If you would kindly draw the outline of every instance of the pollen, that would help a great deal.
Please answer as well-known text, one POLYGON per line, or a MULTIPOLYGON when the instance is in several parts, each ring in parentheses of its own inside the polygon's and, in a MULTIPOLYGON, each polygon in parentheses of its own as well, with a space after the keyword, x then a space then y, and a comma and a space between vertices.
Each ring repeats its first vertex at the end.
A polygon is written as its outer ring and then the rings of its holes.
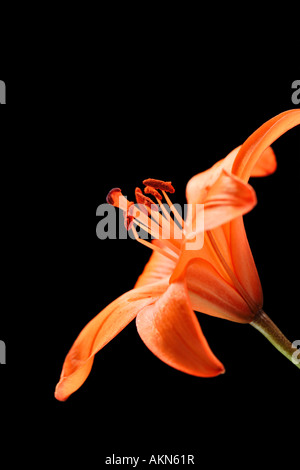
POLYGON ((107 203, 114 206, 118 206, 118 200, 122 193, 120 188, 114 188, 110 190, 106 198, 107 203))
POLYGON ((143 184, 146 186, 153 187, 151 188, 158 189, 171 193, 174 193, 175 191, 174 187, 172 186, 171 182, 167 182, 155 179, 150 178, 145 180, 144 179, 143 184))
POLYGON ((150 186, 146 186, 144 190, 145 194, 149 194, 155 197, 160 200, 162 200, 162 195, 154 188, 150 186))
POLYGON ((122 193, 120 188, 113 188, 108 194, 106 198, 107 203, 114 206, 115 207, 117 207, 127 213, 129 207, 134 203, 127 200, 127 199, 122 193))
POLYGON ((137 203, 145 206, 150 209, 155 210, 153 211, 158 211, 158 208, 156 204, 148 197, 144 195, 140 188, 137 187, 135 190, 135 195, 137 203))

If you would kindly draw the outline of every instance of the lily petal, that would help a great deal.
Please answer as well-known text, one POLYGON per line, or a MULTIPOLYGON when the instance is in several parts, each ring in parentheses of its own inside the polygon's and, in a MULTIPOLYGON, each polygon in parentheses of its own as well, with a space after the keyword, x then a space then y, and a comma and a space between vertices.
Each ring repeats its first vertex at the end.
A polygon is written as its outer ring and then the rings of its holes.
POLYGON ((207 190, 215 183, 222 173, 223 169, 230 173, 235 158, 239 151, 241 147, 239 146, 228 154, 225 158, 220 160, 209 169, 194 176, 188 181, 186 188, 186 198, 189 204, 202 204, 207 194, 207 190))
MULTIPOLYGON (((240 179, 223 169, 218 178, 208 190, 201 204, 198 204, 198 209, 193 211, 192 217, 188 214, 186 230, 189 237, 189 232, 197 233, 204 230, 209 230, 227 223, 235 218, 248 212, 256 205, 257 201, 254 189, 250 185, 246 184, 240 179), (203 219, 200 213, 204 210, 204 228, 203 225, 203 219)), ((189 209, 196 206, 188 206, 189 209)))
POLYGON ((254 314, 238 291, 218 273, 214 266, 207 261, 202 259, 195 259, 190 262, 186 272, 186 280, 190 299, 193 310, 204 313, 209 315, 239 323, 248 323, 253 320, 254 314))
POLYGON ((196 206, 193 204, 188 206, 189 216, 185 225, 186 231, 186 237, 182 245, 181 254, 171 277, 171 282, 177 281, 183 277, 187 267, 193 259, 197 259, 206 257, 206 249, 204 239, 198 236, 205 231, 209 231, 218 227, 224 226, 236 218, 248 212, 254 207, 257 202, 255 192, 251 186, 245 183, 235 176, 223 169, 221 174, 217 180, 208 191, 203 203, 196 206))
MULTIPOLYGON (((230 173, 236 158, 242 147, 243 146, 239 146, 231 151, 225 158, 220 160, 209 169, 194 176, 189 181, 186 188, 186 195, 187 199, 190 204, 198 204, 203 203, 208 188, 212 186, 220 176, 223 170, 225 170, 230 173)), ((263 152, 255 164, 251 171, 251 176, 256 177, 267 176, 275 172, 277 165, 276 157, 272 148, 268 146, 263 152)))
POLYGON ((251 171, 250 177, 262 177, 267 176, 272 174, 276 171, 277 167, 277 162, 275 154, 272 148, 271 147, 267 147, 263 152, 258 160, 255 164, 251 171))
POLYGON ((91 370, 95 354, 101 349, 129 324, 136 316, 138 312, 146 306, 151 304, 167 289, 168 284, 165 280, 157 283, 131 290, 120 297, 111 303, 86 325, 79 335, 65 359, 59 383, 56 387, 55 396, 59 401, 64 401, 84 383, 91 370))
POLYGON ((232 172, 246 182, 248 181, 254 168, 262 154, 273 142, 283 134, 300 123, 300 110, 292 109, 276 116, 265 123, 252 134, 243 144, 236 157, 232 168, 232 172))
POLYGON ((195 314, 192 309, 188 295, 186 286, 184 282, 177 282, 171 284, 165 293, 153 304, 143 309, 137 316, 136 322, 139 335, 149 349, 161 360, 176 369, 192 375, 204 377, 212 377, 220 374, 224 372, 224 367, 214 355, 208 345, 195 314))
POLYGON ((263 304, 263 293, 259 277, 253 257, 248 241, 244 225, 243 218, 240 217, 230 222, 231 257, 232 263, 236 277, 257 306, 261 308, 263 304))
POLYGON ((204 220, 205 230, 209 230, 222 225, 248 212, 256 205, 257 201, 254 189, 250 185, 243 183, 240 179, 233 176, 224 169, 222 173, 216 182, 209 190, 204 203, 204 220))
MULTIPOLYGON (((151 255, 149 260, 144 269, 142 273, 139 277, 135 285, 136 288, 141 286, 148 285, 153 283, 164 279, 168 280, 170 277, 175 267, 175 262, 155 250, 151 255)), ((159 246, 159 240, 152 240, 152 244, 156 244, 159 246)))

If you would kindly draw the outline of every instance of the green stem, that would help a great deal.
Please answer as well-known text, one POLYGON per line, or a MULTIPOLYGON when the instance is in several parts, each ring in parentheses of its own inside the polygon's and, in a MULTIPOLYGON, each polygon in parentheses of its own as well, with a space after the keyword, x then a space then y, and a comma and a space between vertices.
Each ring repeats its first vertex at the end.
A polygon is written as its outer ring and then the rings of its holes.
POLYGON ((278 350, 294 364, 300 369, 300 353, 298 349, 292 345, 292 344, 283 334, 279 329, 273 322, 266 314, 263 310, 260 310, 254 319, 250 324, 263 334, 273 345, 278 350))

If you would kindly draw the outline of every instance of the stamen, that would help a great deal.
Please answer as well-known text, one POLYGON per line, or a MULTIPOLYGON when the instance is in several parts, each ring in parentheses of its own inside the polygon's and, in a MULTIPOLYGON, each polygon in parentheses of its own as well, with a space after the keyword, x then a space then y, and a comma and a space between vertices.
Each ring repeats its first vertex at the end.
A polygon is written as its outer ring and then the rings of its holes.
POLYGON ((135 193, 136 200, 138 204, 145 205, 146 207, 155 211, 158 211, 158 208, 156 204, 148 197, 143 194, 140 188, 136 188, 135 193))
POLYGON ((110 190, 106 198, 107 203, 114 206, 115 207, 117 207, 126 212, 132 203, 128 201, 126 197, 123 196, 120 188, 112 188, 114 189, 110 190))
POLYGON ((150 211, 150 210, 147 206, 140 204, 136 205, 132 203, 132 204, 129 208, 129 215, 132 216, 140 222, 146 227, 149 227, 149 222, 151 226, 153 225, 151 222, 155 222, 154 223, 157 225, 159 225, 155 219, 154 217, 154 221, 153 220, 150 216, 150 214, 152 218, 154 214, 155 215, 159 213, 158 212, 150 211))
POLYGON ((136 240, 140 243, 148 247, 153 250, 158 252, 167 257, 176 263, 177 263, 178 259, 178 258, 173 256, 159 247, 155 245, 154 244, 140 238, 139 237, 136 230, 134 226, 132 226, 132 231, 134 235, 136 240))
MULTIPOLYGON (((140 220, 136 218, 135 218, 134 222, 146 232, 154 239, 160 239, 162 235, 160 230, 161 228, 160 226, 147 223, 145 224, 140 220)), ((149 218, 148 221, 146 222, 149 222, 149 218)))
POLYGON ((164 232, 164 228, 163 230, 162 227, 149 227, 149 225, 146 225, 146 226, 142 223, 136 218, 135 217, 134 222, 134 223, 147 233, 154 239, 158 240, 170 250, 174 253, 178 254, 180 253, 180 249, 175 246, 170 240, 171 239, 167 238, 169 234, 164 232), (162 228, 162 233, 161 231, 162 228))
POLYGON ((179 223, 182 229, 184 228, 184 221, 181 216, 178 212, 175 207, 172 203, 170 199, 164 190, 162 192, 170 208, 174 215, 174 216, 179 223))
MULTIPOLYGON (((108 194, 106 199, 108 203, 120 209, 124 212, 124 225, 127 230, 135 230, 133 223, 138 226, 151 236, 153 239, 160 240, 161 244, 159 249, 150 243, 142 241, 143 244, 155 249, 171 259, 176 260, 175 256, 179 256, 180 248, 176 246, 175 239, 182 239, 182 232, 163 206, 161 201, 162 197, 158 191, 150 185, 146 192, 156 198, 157 204, 154 203, 152 199, 144 195, 140 188, 135 188, 135 193, 137 204, 129 201, 123 196, 120 188, 113 188, 108 194), (160 205, 164 215, 159 212, 160 205)), ((167 185, 169 192, 173 189, 170 182, 161 182, 158 180, 152 180, 160 183, 164 183, 165 188, 167 185)), ((162 190, 163 193, 167 199, 166 193, 162 190)), ((170 207, 173 203, 169 202, 170 207)))
MULTIPOLYGON (((158 207, 151 199, 146 197, 139 188, 136 188, 135 193, 137 201, 143 203, 147 206, 148 210, 147 215, 151 216, 152 220, 153 220, 159 225, 162 230, 164 230, 164 220, 161 215, 158 211, 158 207), (151 206, 150 208, 155 209, 151 212, 150 213, 149 207, 150 202, 151 202, 151 206)), ((156 197, 157 202, 160 203, 160 199, 162 199, 162 197, 159 192, 154 189, 155 188, 147 187, 146 187, 144 191, 156 197), (145 191, 149 188, 149 191, 145 191)), ((142 205, 141 209, 142 207, 143 212, 145 212, 142 205)))
POLYGON ((127 231, 128 231, 132 228, 133 220, 134 222, 134 217, 132 216, 125 216, 125 212, 124 215, 124 225, 127 231))
POLYGON ((133 222, 135 218, 134 214, 133 216, 132 214, 131 216, 132 210, 130 210, 132 205, 134 205, 133 201, 132 203, 131 201, 128 206, 128 208, 127 212, 124 212, 124 224, 127 231, 129 231, 132 227, 133 222))
POLYGON ((150 178, 145 180, 144 179, 143 183, 145 186, 149 186, 153 188, 158 189, 172 193, 176 192, 175 191, 174 187, 172 186, 171 182, 165 182, 163 181, 150 178))
MULTIPOLYGON (((164 220, 170 225, 168 226, 172 228, 173 234, 175 239, 182 239, 182 232, 178 225, 174 223, 174 221, 170 216, 170 215, 162 203, 158 200, 161 210, 164 215, 165 218, 161 217, 162 219, 162 221, 164 220)), ((165 223, 164 222, 161 224, 163 225, 165 223)))
POLYGON ((138 187, 136 187, 135 190, 135 194, 136 200, 138 199, 140 195, 144 195, 143 194, 142 190, 138 187))
POLYGON ((114 206, 118 203, 117 202, 118 198, 122 195, 121 189, 119 188, 114 188, 110 190, 106 198, 107 203, 114 206))
POLYGON ((162 195, 154 188, 150 186, 146 186, 144 190, 145 194, 150 194, 156 198, 160 200, 162 200, 162 195))

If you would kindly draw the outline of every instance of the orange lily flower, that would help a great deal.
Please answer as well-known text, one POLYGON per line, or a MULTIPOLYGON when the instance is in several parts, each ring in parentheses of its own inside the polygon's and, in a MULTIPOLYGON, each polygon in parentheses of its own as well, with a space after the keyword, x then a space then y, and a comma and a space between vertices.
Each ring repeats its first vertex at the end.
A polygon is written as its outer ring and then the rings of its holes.
POLYGON ((78 337, 66 357, 55 395, 58 400, 64 401, 85 382, 92 367, 95 354, 101 349, 135 318, 139 335, 150 350, 165 363, 183 372, 202 377, 212 377, 224 373, 224 367, 211 350, 203 334, 194 310, 240 323, 250 323, 260 331, 290 360, 295 349, 262 310, 263 300, 262 289, 243 224, 243 216, 256 205, 256 194, 248 182, 250 176, 263 176, 273 173, 277 167, 274 153, 270 146, 279 136, 300 123, 300 110, 289 110, 266 122, 239 147, 208 170, 193 177, 188 183, 186 191, 188 206, 187 217, 184 221, 173 205, 167 193, 173 193, 174 189, 170 182, 150 179, 144 181, 145 195, 138 187, 135 192, 137 205, 127 200, 118 188, 111 190, 107 198, 108 202, 124 211, 126 229, 131 230, 137 241, 151 248, 153 252, 134 288, 114 301, 87 324, 78 337), (136 229, 137 225, 147 230, 152 238, 152 242, 140 238, 136 229), (163 195, 173 214, 172 218, 162 203, 163 195), (155 205, 149 196, 156 198, 155 205))

